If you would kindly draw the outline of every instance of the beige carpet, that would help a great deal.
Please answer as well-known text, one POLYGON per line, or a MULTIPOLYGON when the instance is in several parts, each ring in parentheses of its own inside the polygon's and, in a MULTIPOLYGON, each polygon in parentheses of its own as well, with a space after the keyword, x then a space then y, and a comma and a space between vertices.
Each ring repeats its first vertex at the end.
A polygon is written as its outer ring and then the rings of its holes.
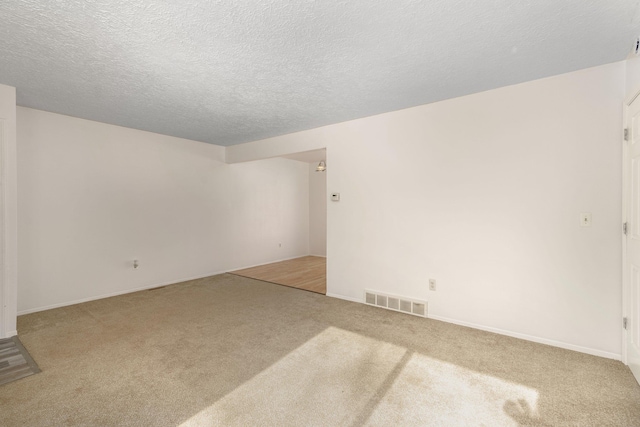
POLYGON ((640 387, 622 363, 331 298, 321 295, 231 275, 219 276, 19 317, 18 327, 22 341, 43 372, 0 387, 0 426, 118 425, 163 426, 360 426, 640 426, 640 387))

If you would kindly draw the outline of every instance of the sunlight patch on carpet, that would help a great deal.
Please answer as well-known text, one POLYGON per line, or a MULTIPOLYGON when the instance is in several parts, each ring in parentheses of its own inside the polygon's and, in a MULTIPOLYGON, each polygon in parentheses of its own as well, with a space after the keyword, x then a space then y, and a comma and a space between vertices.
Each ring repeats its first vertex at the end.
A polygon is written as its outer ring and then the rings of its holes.
POLYGON ((486 375, 413 352, 405 348, 337 328, 330 327, 199 413, 184 422, 181 426, 227 425, 231 426, 250 425, 483 425, 519 426, 510 411, 514 404, 526 407, 531 418, 535 418, 538 398, 537 390, 486 375))
POLYGON ((413 354, 399 376, 372 413, 369 420, 372 425, 402 425, 411 420, 419 425, 453 425, 521 426, 520 422, 512 411, 516 409, 514 404, 528 409, 527 417, 532 421, 538 418, 537 408, 538 392, 534 389, 480 373, 419 354, 413 354))

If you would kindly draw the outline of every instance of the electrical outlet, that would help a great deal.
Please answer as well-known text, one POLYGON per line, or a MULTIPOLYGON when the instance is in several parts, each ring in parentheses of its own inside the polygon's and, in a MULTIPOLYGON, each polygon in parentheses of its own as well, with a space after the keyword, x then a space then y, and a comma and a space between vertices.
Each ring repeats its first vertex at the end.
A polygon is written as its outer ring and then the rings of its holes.
POLYGON ((434 279, 429 279, 429 290, 432 291, 436 291, 436 280, 434 279))

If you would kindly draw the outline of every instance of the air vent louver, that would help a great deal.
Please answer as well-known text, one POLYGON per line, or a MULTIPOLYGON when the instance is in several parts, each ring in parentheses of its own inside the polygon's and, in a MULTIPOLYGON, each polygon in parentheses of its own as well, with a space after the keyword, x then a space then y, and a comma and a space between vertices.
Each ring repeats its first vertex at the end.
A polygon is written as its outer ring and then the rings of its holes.
POLYGON ((365 300, 366 304, 375 305, 376 301, 376 294, 367 292, 365 294, 365 300))
POLYGON ((413 306, 412 313, 422 317, 426 316, 426 308, 425 304, 414 302, 413 301, 413 306))
POLYGON ((405 300, 400 300, 400 311, 410 313, 412 312, 411 307, 412 306, 411 301, 405 300))
POLYGON ((427 302, 410 298, 389 295, 375 291, 367 290, 365 292, 365 304, 375 306, 418 316, 423 317, 427 317, 427 302))

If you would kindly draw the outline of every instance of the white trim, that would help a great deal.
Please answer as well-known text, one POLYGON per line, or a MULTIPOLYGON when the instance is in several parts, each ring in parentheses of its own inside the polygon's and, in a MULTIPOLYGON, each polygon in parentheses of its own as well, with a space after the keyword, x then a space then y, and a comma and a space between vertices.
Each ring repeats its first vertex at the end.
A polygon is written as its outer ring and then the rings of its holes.
POLYGON ((6 318, 7 312, 9 278, 6 257, 6 232, 8 225, 5 220, 7 215, 5 211, 7 205, 5 200, 6 174, 7 166, 5 163, 6 156, 5 149, 5 119, 0 118, 0 338, 10 338, 9 332, 5 330, 8 319, 6 318))
MULTIPOLYGON (((615 360, 621 360, 621 354, 613 353, 576 345, 529 335, 491 327, 484 326, 473 323, 451 319, 446 317, 428 314, 426 318, 454 324, 480 330, 486 331, 529 341, 583 353, 615 360)), ((332 297, 358 303, 365 305, 363 301, 355 298, 331 293, 327 293, 326 296, 332 297)))
POLYGON ((0 117, 0 317, 0 337, 7 338, 11 337, 16 324, 17 264, 16 212, 15 139, 14 125, 11 119, 6 117, 0 117))
MULTIPOLYGON (((160 287, 208 277, 228 273, 232 270, 223 270, 201 275, 182 279, 178 279, 160 283, 109 293, 91 297, 49 305, 20 311, 16 314, 23 315, 48 310, 87 302, 111 297, 160 287)), ((272 261, 251 266, 234 268, 233 270, 237 270, 245 269, 278 262, 299 258, 306 255, 299 255, 293 257, 272 261)))
POLYGON ((364 302, 362 300, 352 297, 345 296, 337 294, 327 292, 325 295, 329 297, 340 299, 353 302, 364 304, 364 302))
MULTIPOLYGON (((637 98, 640 96, 640 90, 636 90, 638 91, 632 92, 630 93, 632 94, 627 96, 625 101, 625 105, 628 106, 637 98)), ((625 115, 625 119, 626 121, 626 117, 625 115)))
POLYGON ((230 273, 234 271, 257 267, 274 263, 286 261, 295 259, 303 257, 309 255, 296 255, 296 256, 280 259, 266 262, 258 264, 248 266, 236 267, 229 269, 225 271, 230 273))
POLYGON ((0 95, 3 99, 0 115, 1 124, 0 129, 0 253, 0 337, 9 337, 15 334, 16 326, 17 312, 17 190, 16 125, 15 88, 0 84, 0 95))
POLYGON ((327 258, 326 255, 325 255, 310 254, 307 256, 312 256, 316 257, 327 258))
MULTIPOLYGON (((627 260, 627 235, 621 232, 622 256, 622 317, 627 316, 628 293, 629 279, 627 269, 628 269, 627 260)), ((623 136, 622 141, 622 224, 628 221, 627 214, 627 201, 629 189, 629 184, 627 174, 628 145, 623 136)), ((627 330, 622 329, 621 361, 628 366, 627 353, 627 330)), ((627 129, 628 123, 627 115, 628 117, 629 104, 635 100, 640 92, 631 97, 629 103, 625 103, 623 110, 623 129, 627 129)))
POLYGON ((6 336, 5 338, 10 338, 14 336, 17 336, 18 334, 17 330, 13 330, 15 331, 9 331, 6 336))
MULTIPOLYGON (((428 319, 436 320, 499 334, 538 343, 575 351, 596 356, 617 360, 621 360, 621 355, 562 342, 504 330, 496 328, 483 326, 468 322, 460 321, 436 315, 428 315, 428 319)), ((221 271, 179 280, 166 282, 108 294, 76 300, 71 302, 62 303, 21 311, 17 315, 23 315, 82 303, 121 295, 185 282, 223 274, 226 272, 221 271)), ((365 305, 364 302, 357 298, 331 293, 327 293, 326 296, 365 305)), ((17 335, 17 331, 11 331, 7 337, 9 337, 17 335)))
POLYGON ((185 282, 227 273, 224 271, 219 271, 211 273, 183 279, 179 279, 145 286, 122 291, 119 291, 81 299, 30 309, 19 311, 17 315, 23 315, 48 310, 73 305, 96 300, 142 291, 185 282))
POLYGON ((497 328, 483 326, 468 322, 456 320, 440 316, 433 315, 429 315, 428 318, 471 328, 490 332, 525 340, 538 343, 575 351, 596 356, 617 360, 621 360, 621 354, 613 353, 576 345, 529 335, 518 333, 497 328))

